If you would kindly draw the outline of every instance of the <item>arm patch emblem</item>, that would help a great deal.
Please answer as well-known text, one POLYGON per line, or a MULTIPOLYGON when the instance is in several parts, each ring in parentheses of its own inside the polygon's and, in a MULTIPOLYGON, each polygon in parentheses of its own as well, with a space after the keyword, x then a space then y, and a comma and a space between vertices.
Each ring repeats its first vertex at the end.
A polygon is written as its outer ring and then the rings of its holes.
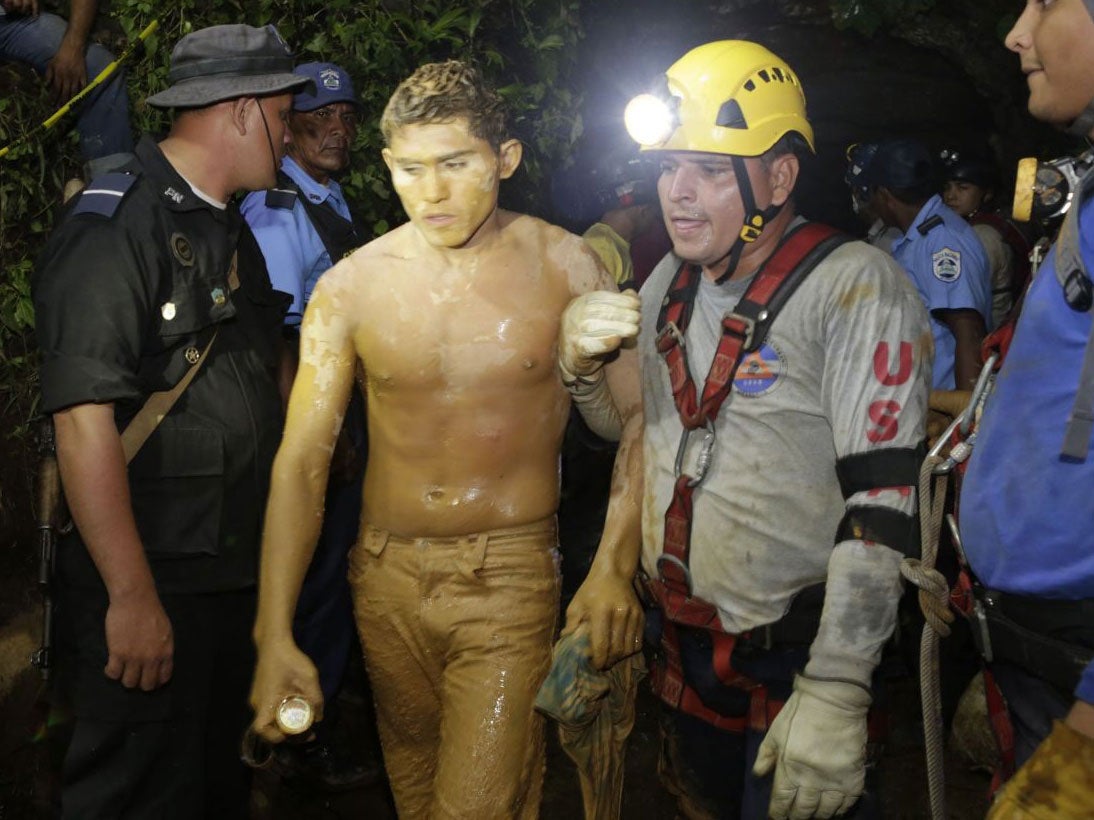
POLYGON ((960 277, 961 271, 961 255, 959 251, 945 247, 932 254, 932 264, 933 274, 936 278, 945 283, 952 283, 960 277))

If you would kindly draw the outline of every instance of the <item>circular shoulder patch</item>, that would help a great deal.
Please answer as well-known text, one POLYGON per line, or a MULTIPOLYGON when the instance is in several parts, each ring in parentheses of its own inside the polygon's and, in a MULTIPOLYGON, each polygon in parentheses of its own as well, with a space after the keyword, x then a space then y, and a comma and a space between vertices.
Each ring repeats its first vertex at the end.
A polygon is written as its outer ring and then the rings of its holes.
POLYGON ((779 350, 766 341, 760 348, 746 355, 740 364, 734 378, 734 391, 746 396, 757 397, 771 393, 781 382, 787 371, 785 359, 779 350))
POLYGON ((942 282, 949 283, 956 281, 961 273, 961 255, 959 251, 946 247, 932 254, 932 265, 933 275, 942 282))

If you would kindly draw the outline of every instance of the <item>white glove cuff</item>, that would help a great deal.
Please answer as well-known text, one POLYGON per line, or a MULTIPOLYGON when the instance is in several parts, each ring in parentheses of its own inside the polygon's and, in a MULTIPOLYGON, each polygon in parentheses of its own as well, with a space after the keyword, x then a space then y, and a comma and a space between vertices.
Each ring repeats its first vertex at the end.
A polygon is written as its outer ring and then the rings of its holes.
POLYGON ((590 430, 603 439, 610 441, 617 441, 621 438, 622 422, 615 405, 602 369, 589 376, 577 377, 570 375, 560 362, 559 367, 563 382, 575 405, 590 430))

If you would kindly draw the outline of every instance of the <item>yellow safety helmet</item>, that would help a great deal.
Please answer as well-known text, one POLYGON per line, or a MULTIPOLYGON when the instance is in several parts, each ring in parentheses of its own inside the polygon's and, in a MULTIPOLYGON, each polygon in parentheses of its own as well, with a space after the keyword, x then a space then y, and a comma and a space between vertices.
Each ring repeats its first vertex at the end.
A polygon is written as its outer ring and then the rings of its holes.
POLYGON ((761 45, 742 40, 725 40, 705 44, 690 51, 668 69, 665 76, 671 101, 666 102, 648 94, 632 100, 625 114, 628 132, 646 150, 693 151, 742 156, 759 156, 772 147, 782 137, 791 131, 800 134, 811 150, 815 150, 813 130, 807 119, 805 98, 799 79, 786 62, 761 45))

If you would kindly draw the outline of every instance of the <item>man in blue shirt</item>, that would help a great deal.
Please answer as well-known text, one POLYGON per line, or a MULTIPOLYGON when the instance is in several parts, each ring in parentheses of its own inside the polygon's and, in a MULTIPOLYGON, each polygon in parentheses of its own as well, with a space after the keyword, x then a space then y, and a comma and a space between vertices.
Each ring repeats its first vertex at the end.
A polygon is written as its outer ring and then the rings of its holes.
POLYGON ((357 133, 359 107, 350 78, 343 68, 329 63, 307 63, 297 67, 294 71, 315 81, 317 94, 295 94, 289 124, 293 139, 282 161, 278 192, 256 192, 245 197, 241 209, 265 254, 274 287, 294 297, 285 323, 298 328, 317 279, 346 253, 363 244, 365 237, 357 230, 340 186, 335 177, 349 165, 349 153, 357 133), (331 211, 345 223, 345 231, 354 233, 333 256, 322 234, 317 222, 322 216, 318 207, 331 211))
MULTIPOLYGON (((282 160, 276 189, 248 194, 240 208, 264 254, 274 288, 293 296, 285 322, 285 335, 291 352, 297 351, 301 318, 317 281, 332 265, 366 241, 363 232, 354 222, 339 184, 333 177, 347 168, 359 118, 359 107, 351 80, 345 69, 333 64, 315 62, 298 65, 293 72, 313 81, 315 92, 296 93, 288 123, 292 139, 282 160)), ((363 401, 358 397, 349 407, 332 465, 325 504, 323 532, 298 602, 293 629, 298 643, 318 667, 325 703, 334 706, 356 640, 347 574, 347 555, 356 540, 366 451, 363 401)), ((363 767, 341 759, 330 750, 334 715, 328 706, 326 719, 317 725, 315 743, 279 748, 280 761, 325 788, 337 790, 358 786, 379 776, 379 766, 363 767)), ((289 364, 281 375, 282 392, 286 398, 295 376, 295 365, 289 364)))
POLYGON ((943 204, 934 177, 931 155, 923 144, 910 138, 882 141, 859 175, 859 184, 870 189, 869 207, 887 224, 904 232, 892 245, 891 253, 910 276, 929 310, 935 349, 932 389, 971 388, 979 372, 979 348, 991 316, 990 267, 983 247, 970 225, 943 204))
MULTIPOLYGON (((999 796, 990 817, 1089 817, 1094 786, 1094 530, 1090 525, 1090 501, 1094 483, 1091 419, 1094 360, 1091 307, 1094 302, 1094 175, 1088 173, 1070 208, 1057 242, 1032 281, 1008 352, 980 425, 977 443, 965 477, 961 499, 961 536, 969 563, 985 590, 980 594, 990 627, 992 671, 1005 697, 1014 728, 1017 763, 1023 766, 999 796)), ((1094 0, 1060 0, 1052 4, 1030 0, 1005 42, 1018 55, 1030 89, 1029 111, 1035 116, 1090 140, 1094 131, 1094 0)))

